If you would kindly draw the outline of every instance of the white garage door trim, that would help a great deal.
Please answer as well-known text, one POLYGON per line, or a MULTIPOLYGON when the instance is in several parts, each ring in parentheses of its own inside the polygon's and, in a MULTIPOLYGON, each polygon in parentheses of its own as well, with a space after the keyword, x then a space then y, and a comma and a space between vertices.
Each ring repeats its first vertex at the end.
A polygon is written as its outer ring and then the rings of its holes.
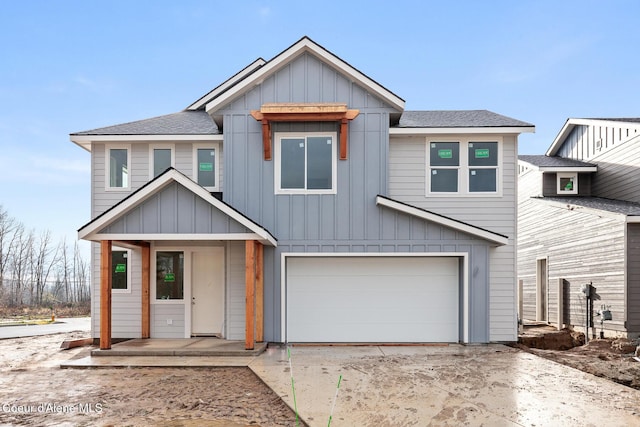
POLYGON ((288 257, 388 257, 459 257, 462 263, 462 275, 463 285, 462 289, 463 295, 463 303, 461 320, 463 328, 463 342, 468 344, 469 327, 468 323, 469 303, 468 297, 469 293, 468 286, 468 253, 464 252, 420 253, 291 253, 287 252, 281 254, 281 323, 281 338, 283 342, 287 342, 287 332, 286 328, 287 322, 287 295, 286 280, 287 276, 286 263, 288 257))

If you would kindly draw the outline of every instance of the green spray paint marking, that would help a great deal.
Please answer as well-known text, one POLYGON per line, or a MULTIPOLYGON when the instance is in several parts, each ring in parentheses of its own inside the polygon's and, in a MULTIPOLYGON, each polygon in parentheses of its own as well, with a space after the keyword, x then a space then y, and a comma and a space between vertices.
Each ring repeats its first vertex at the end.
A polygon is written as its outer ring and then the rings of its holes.
POLYGON ((291 378, 292 391, 294 403, 294 407, 296 418, 295 418, 297 427, 299 424, 299 419, 298 415, 296 399, 293 374, 291 359, 290 348, 287 348, 288 358, 290 370, 291 378))
POLYGON ((330 416, 328 422, 328 427, 330 427, 332 419, 333 413, 335 406, 338 394, 338 393, 342 378, 342 375, 339 376, 339 377, 333 403, 331 409, 330 416))

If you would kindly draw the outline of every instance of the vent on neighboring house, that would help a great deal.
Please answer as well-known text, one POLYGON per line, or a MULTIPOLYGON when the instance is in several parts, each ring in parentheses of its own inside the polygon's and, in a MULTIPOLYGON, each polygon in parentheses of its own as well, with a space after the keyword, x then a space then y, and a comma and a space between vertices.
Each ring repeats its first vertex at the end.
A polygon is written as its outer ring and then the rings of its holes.
POLYGON ((602 147, 602 139, 598 139, 595 143, 595 146, 599 151, 602 147))

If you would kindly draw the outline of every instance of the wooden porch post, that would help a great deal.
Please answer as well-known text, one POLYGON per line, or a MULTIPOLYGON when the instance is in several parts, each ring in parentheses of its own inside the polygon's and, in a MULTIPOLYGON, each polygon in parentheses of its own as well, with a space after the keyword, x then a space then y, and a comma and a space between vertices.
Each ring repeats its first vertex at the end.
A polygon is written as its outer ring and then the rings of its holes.
POLYGON ((150 256, 150 245, 147 243, 141 246, 142 264, 142 275, 141 279, 142 291, 142 305, 141 334, 142 338, 150 338, 150 263, 151 265, 150 256))
POLYGON ((251 240, 247 240, 245 243, 245 350, 253 350, 255 343, 255 280, 256 276, 255 259, 255 242, 251 240))
POLYGON ((262 243, 255 241, 256 251, 256 274, 255 278, 256 282, 256 290, 255 294, 256 304, 256 334, 255 338, 257 342, 263 342, 264 340, 264 279, 264 247, 262 243))
POLYGON ((101 243, 100 293, 100 350, 107 350, 111 348, 111 299, 112 277, 111 273, 112 269, 112 241, 104 239, 101 243))

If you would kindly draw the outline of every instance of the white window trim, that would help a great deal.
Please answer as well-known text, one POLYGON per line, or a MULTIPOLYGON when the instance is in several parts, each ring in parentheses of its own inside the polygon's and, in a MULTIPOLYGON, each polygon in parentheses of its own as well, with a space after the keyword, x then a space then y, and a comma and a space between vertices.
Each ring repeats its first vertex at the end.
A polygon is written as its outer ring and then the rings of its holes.
MULTIPOLYGON (((337 149, 338 141, 336 132, 276 132, 274 135, 274 184, 275 194, 279 195, 288 194, 337 194, 337 149), (332 189, 281 189, 281 157, 280 150, 282 138, 304 138, 311 137, 326 136, 332 138, 332 189)), ((305 168, 305 184, 306 182, 306 166, 305 168)))
POLYGON ((459 137, 446 136, 442 137, 430 137, 426 139, 425 148, 425 197, 438 197, 502 197, 502 192, 503 170, 502 164, 503 160, 503 138, 499 136, 469 136, 459 137), (431 192, 431 185, 430 144, 439 142, 459 142, 459 166, 455 167, 441 167, 435 166, 432 168, 453 169, 458 169, 458 192, 431 192), (469 166, 468 161, 468 144, 476 142, 498 142, 498 155, 497 166, 486 167, 480 166, 469 166), (468 175, 470 169, 496 169, 496 192, 469 192, 469 179, 468 175))
POLYGON ((220 191, 220 158, 221 154, 220 147, 220 143, 216 142, 209 143, 196 143, 192 145, 192 159, 193 161, 192 178, 198 184, 198 160, 197 155, 198 149, 204 149, 213 148, 215 152, 214 160, 215 176, 215 183, 216 185, 212 187, 210 186, 202 187, 211 192, 216 192, 220 191))
POLYGON ((105 160, 104 164, 105 168, 105 191, 109 191, 113 192, 118 191, 130 191, 131 187, 132 176, 131 157, 131 144, 106 144, 105 147, 105 160), (111 169, 110 164, 110 149, 127 149, 127 158, 128 178, 126 187, 110 187, 110 173, 111 169))
MULTIPOLYGON (((127 252, 127 272, 126 270, 127 278, 127 289, 111 289, 112 294, 131 294, 132 290, 131 289, 132 285, 131 278, 131 267, 132 261, 131 263, 132 257, 131 259, 132 252, 130 249, 113 246, 112 248, 112 252, 118 251, 119 252, 127 252)), ((113 275, 113 272, 109 273, 113 275)))
POLYGON ((578 194, 578 173, 576 172, 568 173, 558 172, 556 178, 557 194, 561 195, 562 194, 572 194, 570 195, 578 194), (573 189, 570 191, 563 190, 560 183, 561 178, 573 178, 573 189))
POLYGON ((175 144, 150 144, 149 147, 149 178, 150 180, 155 178, 154 173, 155 166, 154 159, 154 149, 169 149, 171 152, 171 157, 170 166, 175 168, 175 144))

